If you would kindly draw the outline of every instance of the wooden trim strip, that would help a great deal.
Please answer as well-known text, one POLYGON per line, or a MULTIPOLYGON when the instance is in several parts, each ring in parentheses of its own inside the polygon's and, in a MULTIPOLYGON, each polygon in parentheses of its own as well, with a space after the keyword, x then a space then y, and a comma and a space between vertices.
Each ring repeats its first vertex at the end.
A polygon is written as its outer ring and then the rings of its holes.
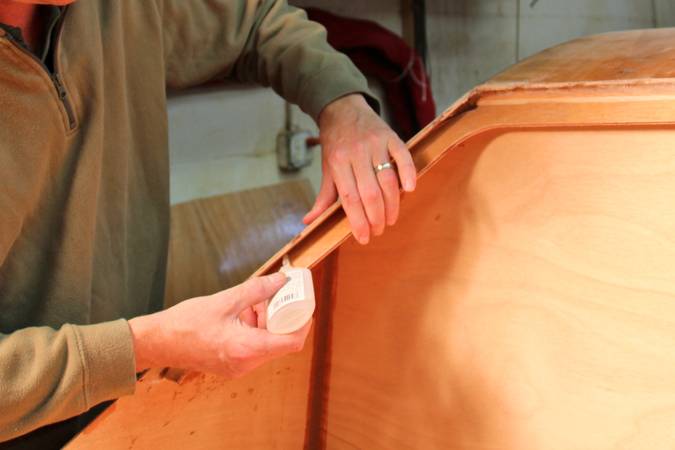
MULTIPOLYGON (((611 102, 601 96, 596 102, 585 100, 579 103, 558 103, 553 98, 549 104, 540 104, 540 108, 533 108, 527 104, 490 104, 486 91, 470 100, 454 111, 464 111, 433 129, 421 132, 414 138, 416 142, 412 151, 413 158, 418 169, 418 175, 421 179, 447 151, 461 148, 463 143, 479 134, 499 129, 508 130, 519 130, 541 128, 571 128, 663 126, 672 127, 675 123, 671 110, 665 107, 675 102, 675 94, 654 90, 652 98, 634 98, 630 95, 625 96, 625 102, 618 109, 614 98, 611 102), (475 107, 479 97, 486 103, 475 107)), ((278 270, 282 257, 287 253, 299 266, 314 267, 328 254, 352 236, 343 210, 336 204, 327 211, 313 224, 280 250, 252 275, 259 276, 278 270)))

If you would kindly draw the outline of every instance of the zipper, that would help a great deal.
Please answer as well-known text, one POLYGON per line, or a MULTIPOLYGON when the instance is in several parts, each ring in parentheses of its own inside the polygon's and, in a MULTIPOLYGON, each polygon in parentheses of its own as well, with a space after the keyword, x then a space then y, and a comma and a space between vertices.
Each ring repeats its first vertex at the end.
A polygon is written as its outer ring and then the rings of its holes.
POLYGON ((75 113, 71 103, 69 97, 57 68, 57 52, 67 8, 67 6, 62 13, 63 15, 59 20, 56 40, 53 44, 53 62, 54 70, 50 71, 46 64, 25 46, 22 42, 18 42, 10 32, 4 33, 4 35, 14 46, 33 60, 47 73, 56 91, 67 117, 68 125, 68 132, 76 128, 77 124, 75 113))
POLYGON ((51 78, 56 89, 67 116, 69 125, 69 130, 73 130, 76 126, 75 114, 60 76, 58 72, 54 72, 51 78))

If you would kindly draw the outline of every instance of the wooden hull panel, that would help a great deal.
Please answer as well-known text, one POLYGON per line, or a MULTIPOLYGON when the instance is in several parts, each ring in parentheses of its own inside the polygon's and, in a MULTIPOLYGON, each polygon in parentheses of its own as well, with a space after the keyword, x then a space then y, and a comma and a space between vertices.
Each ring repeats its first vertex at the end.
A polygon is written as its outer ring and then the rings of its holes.
POLYGON ((393 449, 597 449, 671 449, 675 441, 675 346, 675 129, 645 129, 640 131, 624 129, 558 129, 484 133, 444 157, 420 182, 416 194, 402 205, 401 222, 366 248, 350 241, 341 247, 334 314, 327 409, 323 420, 328 448, 393 449))

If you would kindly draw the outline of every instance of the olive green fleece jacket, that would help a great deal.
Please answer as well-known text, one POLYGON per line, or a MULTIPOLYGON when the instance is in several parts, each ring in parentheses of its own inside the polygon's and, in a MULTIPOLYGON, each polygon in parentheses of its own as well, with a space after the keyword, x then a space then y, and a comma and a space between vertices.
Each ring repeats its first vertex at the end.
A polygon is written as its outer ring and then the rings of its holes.
POLYGON ((131 333, 125 319, 159 309, 162 305, 169 224, 166 88, 187 88, 216 78, 252 81, 269 86, 315 118, 327 103, 350 92, 368 92, 365 79, 345 56, 328 47, 323 27, 306 19, 305 13, 277 0, 78 0, 67 9, 53 41, 54 71, 47 69, 5 30, 0 32, 0 441, 12 439, 44 425, 75 416, 101 402, 134 393, 135 367, 131 333))

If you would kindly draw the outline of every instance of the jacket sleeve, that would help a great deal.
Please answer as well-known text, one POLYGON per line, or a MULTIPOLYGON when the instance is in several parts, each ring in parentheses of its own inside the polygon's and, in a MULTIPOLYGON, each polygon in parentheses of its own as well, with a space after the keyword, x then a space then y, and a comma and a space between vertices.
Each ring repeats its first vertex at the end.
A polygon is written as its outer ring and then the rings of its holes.
POLYGON ((65 325, 58 330, 46 327, 34 327, 22 329, 10 334, 0 334, 0 442, 25 434, 39 427, 75 416, 104 401, 133 393, 136 379, 132 337, 128 324, 124 319, 111 322, 85 326, 65 325))
POLYGON ((182 88, 197 85, 211 80, 228 78, 246 82, 251 81, 270 87, 287 100, 297 105, 316 120, 323 107, 335 99, 350 93, 362 93, 374 108, 380 108, 370 92, 365 78, 345 55, 336 51, 327 43, 325 27, 308 20, 303 10, 287 5, 285 0, 163 0, 162 7, 167 84, 169 88, 182 88))

